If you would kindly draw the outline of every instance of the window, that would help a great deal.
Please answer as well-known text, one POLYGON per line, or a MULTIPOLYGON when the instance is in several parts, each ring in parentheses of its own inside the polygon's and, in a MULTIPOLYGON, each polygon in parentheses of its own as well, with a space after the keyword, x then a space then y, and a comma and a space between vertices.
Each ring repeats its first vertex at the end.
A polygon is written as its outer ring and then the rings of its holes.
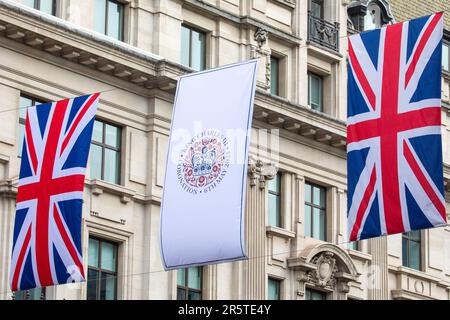
POLYGON ((413 231, 406 233, 402 233, 402 250, 403 266, 411 268, 417 270, 421 270, 421 234, 420 230, 415 230, 417 231, 413 231))
POLYGON ((115 300, 117 297, 117 261, 118 247, 115 243, 91 237, 89 238, 88 261, 87 295, 87 300, 115 300))
POLYGON ((22 154, 23 143, 24 141, 25 128, 27 109, 27 107, 32 106, 33 106, 44 103, 43 101, 38 100, 34 98, 23 95, 20 96, 19 105, 19 116, 18 137, 18 141, 17 139, 18 145, 17 154, 20 158, 22 154))
POLYGON ((118 40, 123 41, 124 15, 124 5, 116 1, 110 0, 94 0, 94 30, 114 38, 118 40))
POLYGON ((192 268, 179 269, 177 272, 177 300, 202 300, 202 267, 190 267, 192 268))
POLYGON ((181 63, 194 69, 198 71, 205 69, 205 60, 206 52, 205 37, 206 39, 205 33, 195 30, 187 26, 182 25, 181 36, 181 63))
POLYGON ((16 300, 45 300, 45 296, 46 292, 45 288, 34 288, 34 289, 15 291, 13 294, 13 299, 16 300))
POLYGON ((323 0, 311 0, 310 5, 310 10, 312 15, 317 18, 323 19, 324 15, 324 11, 323 0))
POLYGON ((49 14, 51 15, 55 15, 56 9, 56 1, 54 0, 25 0, 24 3, 26 5, 33 8, 49 14))
POLYGON ((270 74, 270 93, 274 95, 279 95, 279 82, 280 78, 279 71, 279 59, 271 55, 270 60, 270 67, 271 65, 270 74))
POLYGON ((357 241, 351 241, 353 242, 349 242, 348 245, 348 249, 355 250, 355 251, 359 250, 359 242, 357 241))
POLYGON ((326 300, 326 293, 319 291, 307 288, 306 287, 305 294, 305 300, 326 300))
POLYGON ((308 87, 309 85, 308 92, 309 92, 308 103, 311 108, 318 111, 323 111, 323 102, 322 104, 323 96, 323 81, 322 77, 312 73, 308 73, 308 87))
POLYGON ((100 120, 95 120, 91 145, 90 156, 90 179, 99 179, 120 185, 120 159, 121 129, 118 127, 104 122, 100 120))
POLYGON ((442 67, 444 71, 450 72, 450 57, 449 53, 450 49, 450 43, 443 42, 442 53, 442 67))
POLYGON ((281 227, 281 198, 280 200, 281 194, 281 173, 279 172, 273 179, 268 181, 268 207, 269 225, 272 226, 281 227))
POLYGON ((280 300, 281 284, 281 280, 273 279, 274 278, 269 278, 268 281, 268 300, 280 300))
POLYGON ((308 183, 305 183, 305 236, 312 237, 321 240, 326 241, 326 198, 326 189, 322 187, 308 183))

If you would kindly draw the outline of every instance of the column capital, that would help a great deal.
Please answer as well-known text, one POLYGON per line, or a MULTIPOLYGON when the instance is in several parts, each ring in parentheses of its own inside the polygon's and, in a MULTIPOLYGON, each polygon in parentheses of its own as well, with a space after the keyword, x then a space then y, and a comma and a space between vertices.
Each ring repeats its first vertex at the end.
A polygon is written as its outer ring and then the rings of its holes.
POLYGON ((259 159, 254 159, 250 158, 248 168, 248 174, 250 178, 250 186, 253 187, 256 185, 257 180, 259 181, 259 185, 260 189, 265 189, 265 181, 273 179, 277 175, 278 169, 274 164, 270 163, 265 163, 259 159))

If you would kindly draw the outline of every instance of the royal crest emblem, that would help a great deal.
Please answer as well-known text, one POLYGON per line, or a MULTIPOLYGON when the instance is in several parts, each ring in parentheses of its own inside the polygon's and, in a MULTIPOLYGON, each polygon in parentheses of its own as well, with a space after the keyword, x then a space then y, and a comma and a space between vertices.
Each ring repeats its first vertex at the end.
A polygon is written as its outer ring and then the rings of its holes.
POLYGON ((230 154, 227 139, 219 131, 213 130, 206 130, 193 138, 181 152, 177 173, 179 181, 183 188, 190 193, 205 193, 214 189, 222 180, 226 174, 229 163, 230 154))

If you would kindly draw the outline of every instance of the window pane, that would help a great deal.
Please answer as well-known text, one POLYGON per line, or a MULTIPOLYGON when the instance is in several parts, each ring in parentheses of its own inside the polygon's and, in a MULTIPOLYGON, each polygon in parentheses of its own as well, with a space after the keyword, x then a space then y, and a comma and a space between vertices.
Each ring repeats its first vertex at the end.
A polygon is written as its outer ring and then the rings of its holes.
POLYGON ((116 295, 116 276, 110 274, 102 273, 101 283, 100 294, 100 299, 103 300, 114 300, 116 295))
POLYGON ((358 242, 356 241, 351 241, 353 242, 349 242, 347 248, 348 246, 348 249, 354 250, 358 250, 358 242))
POLYGON ((268 201, 269 221, 269 225, 274 226, 280 227, 281 223, 280 218, 280 197, 269 193, 268 196, 268 201))
POLYGON ((274 178, 268 181, 268 190, 273 192, 278 193, 280 192, 281 180, 281 175, 279 172, 274 178))
POLYGON ((268 282, 268 300, 279 300, 280 298, 280 281, 272 279, 269 279, 268 282))
POLYGON ((188 291, 188 300, 201 300, 201 293, 199 292, 188 291))
POLYGON ((313 203, 316 205, 320 205, 321 199, 321 189, 317 187, 313 187, 313 203))
POLYGON ((177 289, 177 300, 184 300, 187 298, 185 297, 186 291, 184 289, 178 288, 177 289))
POLYGON ((270 92, 275 95, 279 95, 279 61, 277 58, 271 57, 271 74, 270 72, 271 81, 270 92))
POLYGON ((92 140, 102 143, 103 142, 102 138, 103 134, 103 123, 97 120, 95 120, 94 123, 92 140))
POLYGON ((120 4, 113 2, 109 1, 108 4, 108 18, 107 35, 119 40, 122 40, 122 30, 123 10, 123 6, 120 4))
POLYGON ((19 105, 20 109, 19 110, 19 117, 22 119, 26 119, 27 107, 32 106, 32 104, 33 104, 31 99, 24 97, 21 96, 20 98, 19 105))
POLYGON ((51 15, 53 14, 53 4, 54 0, 40 0, 40 11, 42 11, 51 15))
POLYGON ((321 239, 321 233, 322 235, 321 228, 321 223, 320 225, 321 220, 320 213, 320 209, 316 208, 313 208, 313 238, 317 239, 321 239))
POLYGON ((104 180, 107 181, 118 184, 119 182, 119 152, 109 149, 105 149, 104 175, 104 180))
POLYGON ((103 269, 112 271, 116 271, 116 262, 117 254, 116 245, 108 242, 102 242, 101 253, 101 268, 103 269))
POLYGON ((307 288, 305 294, 305 299, 308 300, 326 300, 326 296, 324 293, 320 292, 310 289, 307 288))
POLYGON ((196 70, 202 70, 206 67, 204 62, 205 58, 205 38, 204 34, 196 31, 192 30, 191 34, 192 36, 191 42, 192 47, 192 51, 191 53, 192 55, 191 60, 192 58, 192 63, 191 67, 196 70))
POLYGON ((99 249, 99 241, 95 239, 89 238, 88 257, 88 265, 91 266, 95 267, 99 267, 98 259, 99 253, 98 255, 99 249))
POLYGON ((420 270, 420 262, 421 258, 420 249, 420 242, 412 241, 410 241, 409 263, 409 267, 418 270, 420 270))
POLYGON ((96 300, 97 298, 98 272, 98 271, 92 269, 88 269, 87 288, 87 300, 96 300))
POLYGON ((325 210, 321 210, 320 213, 320 227, 319 225, 320 231, 320 235, 319 239, 325 241, 326 239, 326 227, 325 229, 326 221, 326 215, 325 210))
POLYGON ((322 95, 322 81, 320 77, 312 74, 310 74, 309 77, 309 84, 310 88, 309 97, 309 103, 312 109, 318 110, 321 111, 322 107, 322 101, 321 103, 322 95))
POLYGON ((305 217, 304 221, 305 225, 305 236, 310 237, 312 236, 311 231, 311 221, 312 223, 311 216, 311 207, 307 205, 305 205, 305 217))
POLYGON ((409 232, 409 236, 411 240, 413 240, 420 241, 421 239, 421 234, 420 230, 417 230, 409 232))
POLYGON ((102 148, 99 146, 92 144, 91 143, 90 158, 89 162, 90 164, 90 179, 101 179, 102 159, 102 148))
POLYGON ((179 269, 177 272, 177 285, 181 286, 185 286, 186 285, 185 282, 185 269, 179 269))
POLYGON ((42 295, 44 288, 34 288, 32 289, 26 290, 22 290, 14 292, 14 299, 17 300, 41 300, 42 295))
POLYGON ((311 203, 311 187, 312 189, 311 185, 307 184, 305 184, 305 201, 311 203))
POLYGON ((181 64, 188 66, 189 66, 189 57, 190 51, 189 53, 190 47, 190 29, 189 29, 184 26, 182 26, 181 33, 181 64))
POLYGON ((22 155, 22 151, 24 140, 25 129, 25 125, 20 123, 19 122, 18 129, 18 136, 17 145, 18 143, 17 155, 20 156, 22 155))
POLYGON ((408 240, 403 234, 402 239, 402 265, 407 267, 409 266, 408 253, 408 240))
POLYGON ((191 288, 201 290, 201 268, 199 267, 190 267, 192 268, 188 268, 188 287, 191 288))
POLYGON ((120 129, 117 127, 107 124, 105 124, 105 142, 106 144, 116 148, 120 147, 120 129))
POLYGON ((105 31, 106 7, 106 0, 94 0, 94 30, 101 33, 105 34, 106 30, 105 31))
POLYGON ((322 18, 322 2, 319 0, 315 1, 311 1, 311 12, 313 16, 318 18, 322 18))
POLYGON ((450 71, 450 67, 449 65, 450 61, 449 52, 449 45, 447 44, 443 44, 442 57, 442 62, 443 70, 448 71, 450 71))
POLYGON ((22 3, 27 6, 34 8, 35 0, 23 0, 22 3))

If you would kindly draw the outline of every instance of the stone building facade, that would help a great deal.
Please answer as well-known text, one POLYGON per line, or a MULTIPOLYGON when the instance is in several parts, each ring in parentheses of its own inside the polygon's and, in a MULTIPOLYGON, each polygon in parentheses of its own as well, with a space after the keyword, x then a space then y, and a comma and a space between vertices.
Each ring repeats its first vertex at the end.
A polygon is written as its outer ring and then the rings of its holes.
MULTIPOLYGON (((406 1, 286 0, 0 0, 0 117, 2 125, 0 134, 0 299, 175 299, 179 298, 234 299, 450 299, 450 226, 350 243, 346 239, 346 35, 408 17, 400 16, 406 1), (169 130, 177 76, 200 69, 215 67, 256 57, 260 57, 250 153, 245 224, 249 260, 167 272, 163 271, 159 250, 159 217, 169 130), (86 179, 83 209, 82 246, 88 280, 82 284, 70 284, 25 292, 10 292, 8 281, 21 140, 24 118, 20 106, 96 92, 102 91, 86 179)), ((447 215, 450 216, 450 75, 443 70, 442 111, 447 215)))

